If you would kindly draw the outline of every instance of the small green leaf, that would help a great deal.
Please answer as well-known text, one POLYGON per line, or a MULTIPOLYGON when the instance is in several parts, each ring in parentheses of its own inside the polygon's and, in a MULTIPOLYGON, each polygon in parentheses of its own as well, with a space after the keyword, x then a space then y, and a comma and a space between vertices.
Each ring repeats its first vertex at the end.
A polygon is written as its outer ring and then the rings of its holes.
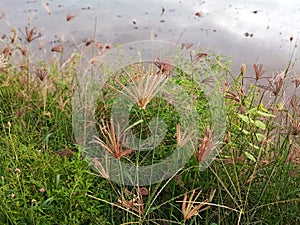
POLYGON ((53 133, 50 133, 48 134, 44 137, 43 142, 44 143, 48 142, 50 137, 52 134, 53 133))
POLYGON ((251 161, 256 162, 256 160, 254 156, 250 153, 249 152, 245 152, 246 157, 251 160, 251 161))
POLYGON ((257 150, 259 149, 259 147, 251 143, 249 143, 249 145, 257 150))
POLYGON ((244 129, 241 131, 246 135, 248 135, 250 132, 244 129))
POLYGON ((264 130, 266 129, 266 127, 265 123, 261 122, 263 121, 258 120, 257 119, 254 123, 256 127, 257 127, 264 130))
POLYGON ((218 64, 221 68, 225 68, 223 64, 223 63, 218 60, 216 60, 218 64))
POLYGON ((41 207, 49 207, 49 204, 47 203, 51 203, 53 201, 54 197, 55 196, 53 196, 49 198, 44 201, 41 205, 41 207))
POLYGON ((276 117, 275 115, 268 113, 268 111, 264 108, 256 109, 258 108, 253 108, 249 110, 248 109, 248 113, 252 115, 262 116, 267 117, 276 117))
POLYGON ((135 126, 139 124, 145 122, 143 121, 145 120, 141 119, 137 121, 127 128, 126 128, 124 132, 127 132, 125 131, 129 130, 135 126))
POLYGON ((260 109, 258 110, 268 113, 268 111, 264 106, 262 103, 260 104, 259 104, 258 108, 260 109))
POLYGON ((277 117, 275 115, 268 113, 260 111, 257 111, 257 113, 259 116, 270 117, 277 117))
POLYGON ((60 176, 62 175, 58 174, 56 177, 56 188, 58 188, 60 181, 60 176))
POLYGON ((265 135, 264 135, 260 133, 257 133, 255 134, 258 141, 261 141, 265 139, 265 135))
POLYGON ((256 114, 258 110, 257 108, 253 108, 247 111, 249 112, 247 113, 252 114, 256 114))
POLYGON ((238 114, 238 117, 244 121, 246 123, 251 123, 249 122, 253 123, 253 120, 252 120, 248 117, 244 115, 240 114, 238 114))

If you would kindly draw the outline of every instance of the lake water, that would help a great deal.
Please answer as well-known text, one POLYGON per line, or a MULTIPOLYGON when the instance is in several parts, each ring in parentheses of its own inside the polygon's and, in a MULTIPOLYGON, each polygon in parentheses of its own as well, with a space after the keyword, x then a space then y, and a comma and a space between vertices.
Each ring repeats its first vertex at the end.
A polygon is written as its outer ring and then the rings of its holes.
MULTIPOLYGON (((263 63, 270 73, 285 67, 289 61, 291 52, 295 45, 299 44, 298 36, 300 31, 300 2, 296 0, 282 0, 249 1, 237 0, 231 1, 209 0, 205 1, 199 0, 154 0, 138 1, 120 0, 116 1, 100 0, 86 0, 82 1, 68 0, 46 0, 42 1, 32 0, 0 0, 0 35, 7 33, 13 28, 18 28, 24 32, 25 27, 30 21, 30 27, 36 27, 43 35, 42 41, 46 49, 36 51, 37 58, 52 55, 50 49, 61 41, 66 42, 69 49, 96 35, 96 39, 102 44, 109 43, 112 47, 119 43, 123 44, 147 39, 164 40, 181 43, 192 43, 194 47, 208 49, 234 57, 232 68, 234 72, 239 71, 240 63, 245 63, 251 72, 253 63, 263 63), (76 16, 66 22, 66 15, 76 16)), ((299 62, 294 68, 294 72, 299 72, 299 62)), ((299 52, 295 51, 295 58, 299 58, 299 52)))

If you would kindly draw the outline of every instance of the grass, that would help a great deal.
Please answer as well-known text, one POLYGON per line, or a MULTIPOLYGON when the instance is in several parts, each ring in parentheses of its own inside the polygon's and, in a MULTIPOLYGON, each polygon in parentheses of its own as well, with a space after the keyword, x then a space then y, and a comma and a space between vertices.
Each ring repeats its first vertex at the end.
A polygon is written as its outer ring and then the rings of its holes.
MULTIPOLYGON (((15 64, 8 50, 0 59, 0 224, 172 224, 300 224, 300 181, 299 168, 300 140, 299 77, 292 77, 294 83, 287 87, 285 85, 292 74, 290 65, 278 76, 269 78, 269 83, 264 77, 263 66, 255 65, 252 71, 247 72, 245 66, 241 66, 241 74, 234 76, 229 71, 230 60, 220 56, 202 58, 209 66, 209 70, 217 71, 221 74, 222 86, 226 104, 227 120, 226 134, 221 146, 221 152, 208 168, 202 172, 199 168, 199 161, 211 147, 212 142, 209 127, 211 115, 205 106, 207 102, 202 92, 195 87, 191 79, 179 70, 174 69, 175 83, 179 84, 194 97, 197 111, 206 122, 201 125, 201 138, 194 154, 185 167, 166 180, 157 184, 133 187, 110 182, 103 166, 95 159, 90 162, 85 159, 84 152, 73 135, 71 101, 76 85, 77 75, 76 66, 81 55, 76 53, 64 65, 59 59, 50 63, 41 62, 33 67, 28 55, 24 55, 24 63, 15 64), (248 91, 244 89, 245 82, 252 81, 247 77, 253 73, 255 77, 248 91), (289 98, 284 96, 285 87, 293 90, 289 98)), ((171 69, 161 62, 156 61, 154 65, 148 65, 143 69, 138 67, 126 68, 127 73, 121 71, 117 77, 111 79, 98 99, 97 110, 99 137, 98 144, 107 148, 106 152, 121 161, 137 162, 142 165, 147 165, 165 158, 178 143, 184 143, 184 137, 189 138, 191 134, 180 132, 176 111, 171 104, 159 98, 150 97, 135 104, 130 112, 130 125, 134 132, 134 136, 144 141, 151 133, 148 127, 157 114, 164 119, 167 130, 167 134, 155 151, 136 153, 124 148, 114 137, 122 138, 122 127, 113 131, 114 126, 109 125, 107 117, 114 103, 110 100, 124 90, 132 80, 126 74, 149 72, 144 78, 151 75, 156 67, 162 75, 168 76, 171 69)), ((124 93, 132 97, 145 87, 134 86, 124 93)), ((28 43, 13 43, 18 40, 9 40, 8 48, 12 51, 19 51, 12 46, 24 44, 29 52, 28 43)), ((156 88, 161 84, 153 83, 147 91, 154 95, 156 88)))

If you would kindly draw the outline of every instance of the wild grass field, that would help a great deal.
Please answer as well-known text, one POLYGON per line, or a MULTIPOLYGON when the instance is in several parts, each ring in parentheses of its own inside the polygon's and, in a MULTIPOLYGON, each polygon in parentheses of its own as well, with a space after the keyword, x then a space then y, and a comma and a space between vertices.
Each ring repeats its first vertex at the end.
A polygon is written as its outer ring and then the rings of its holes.
MULTIPOLYGON (((201 91, 194 86, 189 76, 178 71, 174 71, 177 77, 175 81, 196 98, 195 103, 198 113, 203 116, 201 127, 201 135, 193 156, 184 167, 168 179, 159 183, 146 186, 127 186, 110 181, 109 176, 105 178, 96 160, 93 164, 84 157, 84 151, 73 136, 72 119, 72 97, 77 87, 79 74, 76 67, 83 55, 79 52, 70 56, 66 61, 62 61, 63 48, 58 46, 50 54, 58 56, 49 61, 33 62, 30 45, 36 35, 28 29, 26 39, 22 42, 13 33, 8 36, 0 60, 0 224, 79 224, 83 225, 94 224, 195 224, 218 225, 283 224, 287 225, 300 224, 300 85, 300 76, 293 72, 293 56, 289 64, 277 75, 265 70, 262 64, 254 64, 252 69, 241 65, 241 74, 231 74, 229 57, 218 55, 212 60, 204 55, 198 60, 204 60, 211 70, 218 72, 223 95, 225 100, 227 125, 224 139, 220 145, 221 151, 207 169, 202 171, 198 168, 204 154, 212 150, 212 135, 209 125, 210 115, 207 110, 205 97, 201 91), (18 51, 23 57, 17 63, 13 55, 18 51), (289 96, 285 95, 285 90, 289 90, 289 96)), ((145 153, 139 155, 118 145, 118 134, 105 119, 111 109, 112 103, 109 99, 116 94, 117 89, 126 87, 126 80, 122 74, 117 78, 112 78, 104 89, 103 94, 98 103, 99 136, 98 143, 109 154, 119 160, 130 162, 136 160, 147 165, 165 158, 178 142, 174 137, 178 128, 178 116, 170 103, 157 98, 150 98, 136 104, 130 112, 130 118, 133 122, 139 120, 145 121, 135 126, 136 135, 143 139, 149 135, 149 131, 145 128, 160 108, 160 118, 164 119, 169 132, 157 151, 149 156, 145 153)), ((146 69, 136 66, 130 74, 148 76, 153 72, 151 68, 146 69)), ((171 68, 165 68, 163 63, 156 62, 159 72, 156 76, 165 76, 171 68)))

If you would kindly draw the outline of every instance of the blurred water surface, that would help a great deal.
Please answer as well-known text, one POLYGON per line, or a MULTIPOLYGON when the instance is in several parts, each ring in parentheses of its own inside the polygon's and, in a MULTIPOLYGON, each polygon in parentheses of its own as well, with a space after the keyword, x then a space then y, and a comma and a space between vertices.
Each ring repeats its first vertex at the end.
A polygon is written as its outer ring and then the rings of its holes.
MULTIPOLYGON (((37 50, 36 55, 42 57, 52 55, 50 48, 62 42, 70 49, 89 39, 95 38, 102 44, 108 43, 113 47, 115 45, 147 39, 164 40, 181 43, 192 43, 193 47, 207 49, 233 56, 233 63, 232 68, 234 72, 239 71, 240 63, 246 63, 249 69, 253 63, 263 63, 266 69, 270 72, 282 69, 287 65, 292 50, 300 41, 298 37, 300 29, 300 2, 296 0, 281 1, 277 0, 255 1, 246 1, 240 0, 228 1, 210 0, 206 2, 201 0, 145 0, 141 1, 125 0, 110 1, 104 0, 86 0, 82 1, 68 0, 46 0, 42 1, 34 0, 0 0, 0 35, 7 33, 14 27, 25 33, 25 27, 30 23, 29 27, 36 27, 43 35, 44 50, 37 50), (68 14, 70 21, 66 20, 68 14)), ((294 70, 299 72, 299 64, 295 64, 294 70)), ((295 58, 299 58, 299 53, 296 48, 295 58)))

